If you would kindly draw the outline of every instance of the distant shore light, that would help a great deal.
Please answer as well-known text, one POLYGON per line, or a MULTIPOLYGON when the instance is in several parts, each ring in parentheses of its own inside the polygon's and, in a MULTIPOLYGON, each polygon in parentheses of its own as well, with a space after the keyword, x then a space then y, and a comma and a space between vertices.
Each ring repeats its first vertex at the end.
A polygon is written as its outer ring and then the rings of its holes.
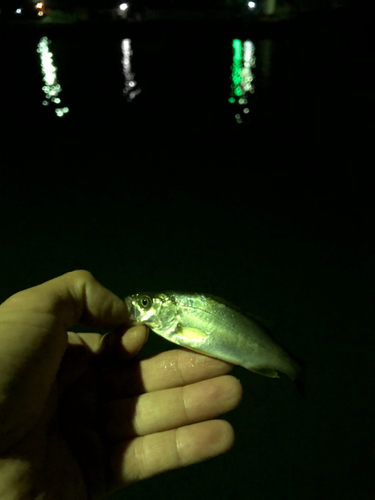
POLYGON ((119 9, 123 11, 124 11, 128 8, 128 4, 124 3, 122 3, 121 5, 120 3, 119 9))
POLYGON ((251 9, 255 8, 256 5, 255 2, 250 1, 249 3, 248 1, 248 7, 251 9))

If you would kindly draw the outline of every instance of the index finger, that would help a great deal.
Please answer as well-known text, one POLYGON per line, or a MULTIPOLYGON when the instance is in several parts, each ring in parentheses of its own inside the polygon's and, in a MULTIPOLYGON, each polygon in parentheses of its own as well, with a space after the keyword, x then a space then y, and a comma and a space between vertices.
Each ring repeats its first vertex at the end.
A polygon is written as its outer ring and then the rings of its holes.
POLYGON ((113 390, 117 398, 133 396, 145 393, 157 391, 186 385, 227 374, 233 369, 234 365, 228 363, 214 358, 185 349, 174 349, 143 359, 138 360, 124 367, 123 365, 118 366, 114 365, 106 375, 107 380, 112 384, 113 390))
POLYGON ((12 310, 19 308, 18 314, 21 310, 24 317, 29 312, 50 315, 61 324, 66 330, 78 323, 89 326, 106 327, 116 326, 123 322, 130 325, 128 311, 124 301, 100 284, 88 270, 75 270, 41 284, 19 292, 13 295, 0 305, 1 318, 12 310))

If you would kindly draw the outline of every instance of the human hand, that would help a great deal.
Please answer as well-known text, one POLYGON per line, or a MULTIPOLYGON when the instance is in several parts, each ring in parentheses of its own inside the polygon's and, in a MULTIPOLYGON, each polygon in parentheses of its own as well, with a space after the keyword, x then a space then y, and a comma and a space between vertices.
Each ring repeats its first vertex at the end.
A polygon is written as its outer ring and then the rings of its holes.
POLYGON ((70 500, 99 499, 120 488, 162 472, 196 463, 226 452, 234 442, 234 431, 228 422, 220 420, 208 420, 235 408, 240 402, 242 391, 240 384, 233 376, 225 375, 233 368, 230 364, 182 349, 173 350, 140 361, 134 359, 147 340, 147 330, 145 326, 129 327, 126 303, 105 288, 87 271, 74 271, 14 295, 0 305, 0 499, 5 500, 23 499, 70 500), (95 327, 118 328, 105 336, 95 333, 74 333, 67 330, 77 323, 95 327))

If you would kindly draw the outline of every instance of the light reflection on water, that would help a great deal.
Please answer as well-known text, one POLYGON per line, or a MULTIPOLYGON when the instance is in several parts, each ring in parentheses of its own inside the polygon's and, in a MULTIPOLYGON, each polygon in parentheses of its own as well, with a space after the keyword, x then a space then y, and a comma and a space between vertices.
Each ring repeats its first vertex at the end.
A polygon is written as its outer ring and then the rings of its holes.
MULTIPOLYGON (((230 67, 231 81, 228 90, 229 96, 228 101, 231 105, 231 117, 237 124, 250 123, 252 96, 255 92, 253 68, 255 68, 255 45, 250 39, 242 40, 235 38, 231 43, 233 60, 230 67)), ((50 106, 54 107, 56 117, 62 117, 72 109, 62 105, 61 96, 62 88, 57 77, 58 69, 54 62, 52 50, 54 44, 45 36, 38 41, 37 50, 40 56, 40 65, 44 83, 43 90, 45 97, 42 102, 43 107, 50 106)), ((132 68, 132 61, 133 55, 132 42, 131 38, 123 38, 120 43, 122 56, 121 63, 124 80, 124 85, 122 93, 128 103, 132 102, 142 91, 135 78, 135 74, 132 68)))
POLYGON ((254 76, 252 72, 252 68, 255 67, 255 46, 250 40, 242 41, 238 39, 234 39, 232 43, 233 50, 232 79, 229 102, 235 106, 234 116, 238 124, 249 121, 250 114, 249 101, 249 94, 253 94, 255 90, 253 83, 254 76))
POLYGON ((59 96, 62 90, 57 77, 57 69, 53 61, 53 55, 49 48, 51 41, 46 37, 42 37, 39 41, 37 51, 40 56, 40 62, 43 79, 45 84, 42 88, 46 98, 42 102, 43 106, 55 105, 55 112, 57 117, 61 117, 69 111, 69 108, 65 106, 63 107, 57 106, 61 104, 61 99, 59 96))
POLYGON ((137 87, 137 83, 135 80, 135 76, 132 71, 131 60, 132 55, 131 40, 128 38, 122 40, 121 45, 122 52, 123 56, 122 60, 123 72, 125 79, 125 84, 124 88, 123 93, 127 98, 128 102, 132 101, 141 91, 141 89, 137 87))

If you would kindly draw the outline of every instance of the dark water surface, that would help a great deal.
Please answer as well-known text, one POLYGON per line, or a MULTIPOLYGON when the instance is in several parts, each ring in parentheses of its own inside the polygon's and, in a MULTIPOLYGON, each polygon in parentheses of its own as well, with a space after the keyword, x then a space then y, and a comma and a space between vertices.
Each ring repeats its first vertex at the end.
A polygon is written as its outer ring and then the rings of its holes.
MULTIPOLYGON (((295 160, 295 153, 337 157, 344 146, 358 158, 365 143, 369 114, 370 64, 365 27, 361 30, 356 26, 335 23, 332 27, 307 24, 305 28, 289 26, 263 32, 255 29, 215 23, 172 23, 135 24, 119 28, 60 26, 56 29, 46 26, 30 32, 12 27, 3 33, 1 55, 1 101, 2 119, 7 125, 7 142, 15 146, 19 138, 16 131, 31 127, 38 133, 46 152, 57 148, 67 156, 71 155, 69 145, 97 153, 99 149, 108 155, 108 150, 125 153, 168 142, 168 149, 189 152, 194 145, 215 154, 218 142, 229 153, 236 147, 245 153, 262 151, 271 145, 288 150, 290 160, 295 160), (51 56, 55 75, 50 78, 61 85, 60 104, 55 104, 44 95, 43 67, 51 56), (228 102, 233 93, 231 86, 237 73, 238 77, 236 103, 228 102), (55 108, 69 109, 69 113, 60 120, 55 114, 55 108), (94 138, 98 139, 93 147, 85 147, 94 138), (246 103, 237 103, 242 96, 246 103), (238 127, 237 114, 242 122, 238 127), (51 103, 43 107, 42 101, 51 103)), ((22 134, 22 140, 36 144, 35 136, 22 134)))
MULTIPOLYGON (((206 23, 134 25, 118 29, 64 27, 34 31, 11 29, 1 34, 0 63, 1 148, 0 153, 0 301, 15 292, 76 268, 87 268, 106 286, 122 297, 137 291, 169 289, 203 291, 224 297, 244 309, 269 319, 279 342, 307 363, 306 396, 302 401, 284 379, 272 380, 236 368, 234 372, 245 389, 241 407, 227 416, 236 431, 237 443, 230 453, 211 461, 144 481, 113 498, 218 499, 286 500, 369 499, 374 483, 373 325, 374 273, 372 159, 371 141, 372 91, 368 24, 355 21, 330 26, 311 23, 302 27, 263 32, 241 26, 206 23), (46 95, 38 45, 43 37, 56 69, 61 103, 53 103, 46 95), (70 108, 62 118, 56 115, 55 108, 70 108)), ((152 335, 144 351, 147 355, 173 347, 167 342, 152 335)))

